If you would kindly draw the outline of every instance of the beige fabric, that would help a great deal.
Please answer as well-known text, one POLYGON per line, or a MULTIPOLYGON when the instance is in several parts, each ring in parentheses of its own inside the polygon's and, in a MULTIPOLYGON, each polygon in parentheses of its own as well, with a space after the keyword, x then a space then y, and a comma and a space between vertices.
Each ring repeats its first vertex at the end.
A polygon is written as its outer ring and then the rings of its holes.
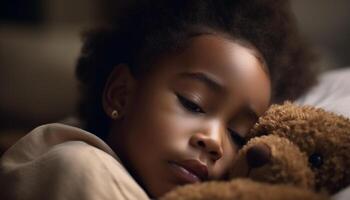
POLYGON ((35 129, 20 140, 5 153, 0 160, 0 199, 27 200, 74 200, 78 199, 85 200, 114 200, 135 199, 140 200, 149 199, 146 194, 136 182, 132 178, 126 170, 120 163, 117 157, 110 147, 97 137, 87 132, 77 128, 60 124, 48 124, 35 129))

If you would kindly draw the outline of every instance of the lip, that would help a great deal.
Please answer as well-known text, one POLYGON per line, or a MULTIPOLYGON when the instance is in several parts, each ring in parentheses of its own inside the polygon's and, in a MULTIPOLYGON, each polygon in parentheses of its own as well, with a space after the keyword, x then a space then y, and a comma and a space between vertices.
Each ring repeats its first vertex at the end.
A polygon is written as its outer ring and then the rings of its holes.
POLYGON ((174 171, 181 180, 187 183, 192 183, 204 181, 208 179, 208 170, 207 166, 201 163, 200 161, 196 160, 183 160, 185 161, 177 162, 168 162, 171 164, 174 171))

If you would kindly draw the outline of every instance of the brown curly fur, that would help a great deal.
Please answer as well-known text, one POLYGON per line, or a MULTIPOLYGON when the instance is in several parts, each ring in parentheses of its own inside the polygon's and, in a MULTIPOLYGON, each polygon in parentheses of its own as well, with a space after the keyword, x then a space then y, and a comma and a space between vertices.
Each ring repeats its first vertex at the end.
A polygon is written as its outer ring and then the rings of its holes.
POLYGON ((328 199, 327 196, 320 194, 316 194, 304 189, 295 188, 285 185, 273 185, 271 184, 254 182, 250 180, 246 179, 238 179, 228 182, 220 182, 216 181, 199 184, 187 185, 179 188, 167 194, 159 200, 267 200, 265 199, 274 200, 297 200, 324 200, 328 199))
POLYGON ((324 189, 331 193, 335 193, 346 186, 350 184, 350 170, 348 170, 350 166, 350 120, 346 118, 327 111, 309 106, 297 106, 287 102, 282 105, 274 105, 261 117, 248 136, 250 138, 267 134, 271 134, 282 137, 287 138, 292 142, 298 146, 301 151, 305 153, 308 158, 313 154, 317 153, 323 156, 323 164, 319 167, 313 167, 310 163, 309 166, 315 176, 316 190, 324 189))

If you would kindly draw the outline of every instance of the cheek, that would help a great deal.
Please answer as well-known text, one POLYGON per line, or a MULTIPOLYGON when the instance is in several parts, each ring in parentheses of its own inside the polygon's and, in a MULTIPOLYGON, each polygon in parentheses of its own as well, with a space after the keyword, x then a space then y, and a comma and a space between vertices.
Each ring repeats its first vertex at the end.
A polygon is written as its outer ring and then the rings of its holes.
POLYGON ((189 139, 190 128, 186 118, 182 115, 175 95, 169 92, 165 92, 161 93, 154 93, 151 95, 146 95, 139 99, 133 112, 133 121, 131 125, 133 134, 138 141, 137 142, 139 146, 143 146, 143 149, 158 154, 161 152, 164 154, 177 148, 183 148, 187 143, 189 139))

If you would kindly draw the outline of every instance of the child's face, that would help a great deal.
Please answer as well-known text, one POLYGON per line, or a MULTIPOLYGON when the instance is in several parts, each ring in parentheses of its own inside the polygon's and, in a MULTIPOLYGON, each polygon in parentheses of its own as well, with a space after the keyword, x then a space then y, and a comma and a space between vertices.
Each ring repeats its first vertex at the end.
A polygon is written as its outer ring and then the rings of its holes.
POLYGON ((129 170, 150 195, 158 197, 176 186, 201 181, 223 178, 234 161, 240 146, 240 141, 260 116, 268 108, 270 95, 270 81, 261 63, 255 55, 254 51, 222 37, 211 35, 203 35, 194 38, 188 47, 179 54, 166 56, 155 63, 152 71, 144 79, 134 80, 132 91, 123 114, 123 121, 119 120, 112 122, 111 141, 110 143, 129 170))

